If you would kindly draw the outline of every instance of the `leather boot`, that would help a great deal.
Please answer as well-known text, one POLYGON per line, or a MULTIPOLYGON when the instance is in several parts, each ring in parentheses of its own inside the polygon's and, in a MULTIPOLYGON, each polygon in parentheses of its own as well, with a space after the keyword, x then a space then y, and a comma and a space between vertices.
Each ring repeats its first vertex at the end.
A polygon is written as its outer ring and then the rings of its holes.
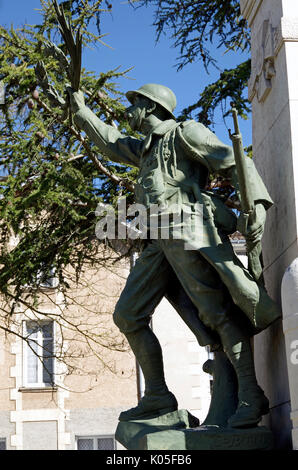
POLYGON ((257 383, 252 352, 249 338, 244 335, 239 328, 229 322, 222 324, 217 330, 222 342, 224 351, 232 364, 236 373, 238 382, 238 406, 234 415, 228 421, 229 426, 235 428, 243 428, 256 426, 262 418, 263 415, 269 413, 269 402, 264 393, 257 383))
POLYGON ((119 421, 126 421, 142 419, 148 419, 163 415, 163 414, 177 410, 178 404, 174 395, 169 391, 165 381, 163 364, 162 351, 158 340, 149 326, 137 331, 126 335, 129 344, 142 370, 145 381, 145 391, 144 395, 137 406, 121 413, 119 417, 119 421))

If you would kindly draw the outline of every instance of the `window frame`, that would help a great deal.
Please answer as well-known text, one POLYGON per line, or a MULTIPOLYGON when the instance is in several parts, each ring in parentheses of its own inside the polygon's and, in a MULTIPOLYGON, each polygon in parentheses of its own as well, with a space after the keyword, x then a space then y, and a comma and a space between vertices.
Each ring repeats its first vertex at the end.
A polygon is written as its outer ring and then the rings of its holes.
MULTIPOLYGON (((56 269, 53 267, 51 267, 50 270, 50 276, 42 281, 39 286, 39 288, 43 290, 50 289, 50 290, 55 289, 57 288, 59 284, 58 279, 56 276, 56 269)), ((40 271, 37 276, 38 279, 42 278, 43 274, 43 271, 40 271)))
MULTIPOLYGON (((36 281, 40 281, 39 285, 36 288, 42 292, 47 290, 52 291, 58 288, 59 284, 59 280, 57 276, 56 275, 56 270, 53 266, 50 270, 49 277, 44 279, 45 280, 41 281, 40 280, 43 276, 44 271, 43 270, 39 270, 36 275, 36 281)), ((28 289, 32 287, 32 284, 28 283, 23 287, 28 288, 28 289)))
POLYGON ((100 439, 112 439, 113 441, 113 449, 110 450, 117 450, 117 445, 115 437, 115 435, 111 434, 107 435, 103 435, 99 434, 101 435, 77 435, 75 438, 75 450, 79 450, 78 447, 78 441, 81 439, 93 439, 93 450, 101 450, 94 447, 97 447, 97 440, 100 439))
POLYGON ((22 376, 23 382, 23 387, 26 389, 36 389, 55 388, 56 365, 55 354, 55 338, 56 334, 55 321, 53 320, 45 320, 27 319, 23 321, 23 337, 29 338, 27 326, 28 323, 36 323, 41 326, 48 323, 52 323, 52 347, 53 353, 52 362, 52 376, 53 380, 51 383, 43 381, 44 364, 41 358, 43 355, 43 346, 42 346, 44 337, 41 329, 38 330, 37 335, 37 342, 38 346, 37 353, 38 351, 37 360, 37 368, 38 382, 28 382, 28 359, 29 345, 27 341, 23 339, 23 372, 22 376))

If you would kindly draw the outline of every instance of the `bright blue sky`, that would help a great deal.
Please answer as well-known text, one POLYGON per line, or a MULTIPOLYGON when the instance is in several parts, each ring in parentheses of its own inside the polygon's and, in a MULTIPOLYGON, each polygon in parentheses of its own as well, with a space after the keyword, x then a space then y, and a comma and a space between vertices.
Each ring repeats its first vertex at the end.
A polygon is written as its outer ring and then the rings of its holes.
MULTIPOLYGON (((155 29, 152 25, 154 8, 141 8, 134 11, 127 1, 118 0, 113 2, 114 10, 112 14, 107 14, 103 17, 102 26, 102 33, 108 34, 104 39, 112 49, 100 45, 92 51, 86 49, 83 53, 84 65, 88 70, 92 70, 97 73, 111 69, 121 65, 123 70, 133 66, 129 74, 132 79, 121 79, 119 86, 121 90, 135 89, 148 82, 160 83, 168 86, 176 93, 178 105, 175 112, 178 116, 180 110, 198 100, 199 96, 205 85, 217 79, 219 72, 211 66, 209 76, 200 62, 188 66, 178 73, 175 67, 177 52, 172 46, 172 41, 167 37, 163 36, 159 42, 155 44, 155 29)), ((35 9, 40 7, 40 0, 0 0, 0 23, 7 26, 12 23, 16 26, 26 23, 33 24, 40 21, 40 14, 35 9)), ((246 59, 246 56, 232 53, 226 54, 221 51, 214 49, 220 69, 231 68, 246 59)), ((219 111, 216 116, 216 123, 213 129, 221 140, 230 145, 227 129, 219 111)), ((241 121, 244 145, 249 145, 251 141, 251 121, 245 122, 241 121)), ((232 128, 232 120, 228 119, 226 124, 232 128)))

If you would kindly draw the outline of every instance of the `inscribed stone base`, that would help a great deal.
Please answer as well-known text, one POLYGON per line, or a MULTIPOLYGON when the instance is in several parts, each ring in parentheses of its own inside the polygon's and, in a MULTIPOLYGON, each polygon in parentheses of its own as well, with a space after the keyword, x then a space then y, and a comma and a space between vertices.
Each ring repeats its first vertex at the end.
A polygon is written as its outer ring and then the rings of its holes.
POLYGON ((196 429, 174 430, 164 431, 145 435, 140 441, 140 449, 149 450, 273 450, 273 437, 271 431, 264 427, 258 427, 247 429, 240 429, 218 428, 207 426, 202 426, 196 429))

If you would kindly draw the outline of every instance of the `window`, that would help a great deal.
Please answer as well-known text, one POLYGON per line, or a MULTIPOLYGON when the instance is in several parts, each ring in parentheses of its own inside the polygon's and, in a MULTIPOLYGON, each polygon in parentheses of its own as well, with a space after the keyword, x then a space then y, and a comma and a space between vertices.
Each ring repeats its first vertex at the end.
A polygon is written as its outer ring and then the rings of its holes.
POLYGON ((6 438, 0 438, 0 450, 6 450, 6 438))
MULTIPOLYGON (((53 289, 58 287, 59 283, 59 281, 56 275, 56 271, 53 267, 47 272, 46 270, 42 270, 42 269, 38 271, 35 277, 35 280, 39 288, 44 289, 53 289)), ((29 282, 25 287, 29 288, 33 286, 29 282)))
POLYGON ((56 276, 56 272, 55 268, 51 268, 48 276, 45 276, 45 274, 43 271, 39 271, 37 278, 40 282, 40 287, 43 288, 56 288, 58 285, 58 280, 56 276))
POLYGON ((24 343, 24 361, 23 365, 24 377, 24 385, 27 387, 39 387, 52 386, 54 383, 54 340, 53 336, 54 330, 54 322, 52 321, 47 322, 43 321, 39 322, 35 321, 24 321, 24 336, 28 339, 24 343))
POLYGON ((77 450, 115 450, 116 448, 116 444, 115 440, 113 436, 90 436, 86 437, 77 437, 77 450))

